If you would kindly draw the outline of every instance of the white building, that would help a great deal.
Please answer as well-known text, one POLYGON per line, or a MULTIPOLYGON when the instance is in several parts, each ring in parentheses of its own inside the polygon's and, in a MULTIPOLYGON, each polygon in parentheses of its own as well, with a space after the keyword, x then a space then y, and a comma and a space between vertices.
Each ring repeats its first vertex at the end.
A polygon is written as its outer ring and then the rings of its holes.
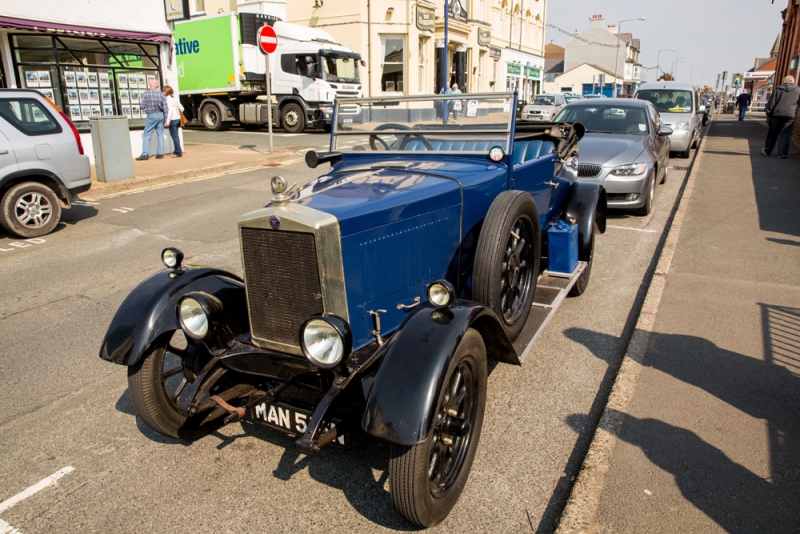
MULTIPOLYGON (((81 134, 81 139, 87 155, 94 161, 89 122, 91 116, 128 116, 133 156, 140 154, 144 117, 138 106, 141 93, 146 90, 148 78, 154 77, 163 85, 175 85, 177 78, 174 68, 171 25, 167 21, 168 7, 174 3, 163 0, 139 0, 134 4, 125 4, 115 0, 37 0, 32 2, 5 2, 0 21, 0 87, 33 87, 47 95, 70 116, 81 134)), ((193 0, 192 9, 202 8, 202 0, 193 0)))

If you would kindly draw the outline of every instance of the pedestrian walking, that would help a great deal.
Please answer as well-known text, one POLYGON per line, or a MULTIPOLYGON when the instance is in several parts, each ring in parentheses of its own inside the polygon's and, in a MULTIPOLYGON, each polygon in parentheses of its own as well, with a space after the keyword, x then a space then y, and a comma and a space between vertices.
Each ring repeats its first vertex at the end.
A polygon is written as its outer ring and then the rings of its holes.
POLYGON ((156 158, 159 159, 163 158, 163 147, 164 141, 163 137, 164 129, 165 117, 168 110, 168 105, 164 94, 158 90, 159 82, 155 79, 150 79, 149 84, 150 89, 145 92, 141 97, 140 102, 140 107, 146 114, 145 128, 143 134, 142 154, 135 160, 147 160, 149 156, 150 143, 153 132, 155 131, 157 136, 157 149, 156 158))
POLYGON ((174 146, 174 151, 171 157, 182 157, 182 150, 180 142, 179 131, 181 117, 181 113, 184 109, 178 98, 174 97, 174 90, 168 85, 163 87, 163 92, 165 96, 168 106, 167 116, 164 123, 165 127, 168 127, 174 146))
MULTIPOLYGON (((451 100, 450 102, 453 115, 453 121, 458 123, 458 112, 461 111, 462 104, 460 100, 451 100)), ((452 86, 451 94, 462 94, 462 92, 459 88, 457 83, 453 83, 452 86)))
POLYGON ((739 116, 738 121, 744 121, 745 113, 750 104, 751 100, 750 94, 746 92, 742 92, 737 98, 736 102, 739 109, 739 116))
POLYGON ((788 75, 783 78, 781 85, 775 88, 766 105, 765 110, 768 119, 768 133, 762 154, 766 156, 770 155, 779 137, 778 156, 783 159, 787 158, 788 154, 791 133, 797 106, 800 101, 800 88, 796 85, 794 76, 788 75))

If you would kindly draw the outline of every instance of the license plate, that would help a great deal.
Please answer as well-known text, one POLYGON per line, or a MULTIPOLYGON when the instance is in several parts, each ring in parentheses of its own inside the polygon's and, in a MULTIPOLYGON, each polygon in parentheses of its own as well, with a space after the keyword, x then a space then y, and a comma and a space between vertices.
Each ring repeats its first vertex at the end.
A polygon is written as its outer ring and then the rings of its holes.
POLYGON ((343 118, 342 121, 343 124, 353 123, 353 119, 351 118, 343 118))
MULTIPOLYGON (((256 406, 251 409, 251 416, 253 420, 265 425, 292 435, 301 435, 306 432, 308 423, 311 418, 311 413, 282 403, 263 403, 256 406)), ((346 433, 341 435, 331 442, 332 445, 349 446, 349 434, 346 433)), ((339 421, 335 420, 322 428, 322 434, 335 426, 339 421)))

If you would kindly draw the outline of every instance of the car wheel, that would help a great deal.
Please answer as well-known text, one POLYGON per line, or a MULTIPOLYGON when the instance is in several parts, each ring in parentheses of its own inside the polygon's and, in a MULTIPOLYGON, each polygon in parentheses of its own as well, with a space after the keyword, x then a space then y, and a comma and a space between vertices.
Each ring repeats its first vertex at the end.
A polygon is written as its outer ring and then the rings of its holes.
POLYGON ((179 338, 171 333, 160 337, 141 360, 128 368, 128 382, 131 401, 137 413, 150 428, 168 437, 191 440, 198 439, 206 435, 219 426, 206 421, 207 412, 189 418, 178 410, 177 399, 188 383, 183 371, 183 358, 187 353, 187 349, 178 348, 175 340, 179 338))
POLYGON ((206 129, 210 131, 221 131, 228 130, 231 125, 230 121, 226 123, 223 119, 223 113, 221 109, 218 105, 212 103, 208 103, 202 107, 201 113, 201 122, 206 129))
POLYGON ((21 238, 32 238, 41 236, 52 232, 60 221, 61 213, 61 204, 55 192, 45 185, 35 182, 23 182, 9 189, 2 200, 2 215, 0 221, 7 231, 21 238))
POLYGON ((301 107, 295 103, 288 103, 282 110, 281 123, 284 130, 289 133, 299 133, 304 131, 305 127, 305 116, 301 107))
POLYGON ((491 308, 501 321, 509 338, 513 341, 518 337, 528 317, 538 278, 541 253, 541 237, 538 214, 534 200, 529 193, 521 191, 504 191, 494 200, 484 221, 477 245, 473 275, 473 299, 491 308))
POLYGON ((650 174, 648 182, 648 189, 647 187, 645 202, 643 206, 636 210, 636 214, 642 216, 646 216, 651 213, 654 202, 655 191, 656 187, 655 169, 650 174))
POLYGON ((595 221, 592 227, 592 234, 588 250, 588 252, 582 252, 582 257, 578 259, 587 263, 586 267, 569 292, 569 296, 581 296, 587 289, 592 269, 595 240, 597 233, 597 225, 595 221))
POLYGON ((421 527, 431 527, 444 520, 457 501, 467 481, 480 437, 486 401, 487 379, 487 362, 485 345, 477 330, 469 329, 461 340, 449 365, 441 388, 437 395, 433 418, 433 427, 423 442, 411 446, 392 444, 389 465, 390 489, 394 505, 399 514, 412 523, 421 527))
POLYGON ((678 156, 685 159, 690 157, 690 147, 683 151, 678 153, 678 156))

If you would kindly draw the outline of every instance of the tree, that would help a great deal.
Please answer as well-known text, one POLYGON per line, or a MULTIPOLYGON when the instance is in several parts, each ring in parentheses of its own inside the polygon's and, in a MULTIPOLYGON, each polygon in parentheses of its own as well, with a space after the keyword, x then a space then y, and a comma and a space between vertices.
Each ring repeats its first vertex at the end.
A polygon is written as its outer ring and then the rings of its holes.
POLYGON ((658 81, 673 81, 674 79, 672 75, 672 74, 664 72, 657 80, 658 81))

